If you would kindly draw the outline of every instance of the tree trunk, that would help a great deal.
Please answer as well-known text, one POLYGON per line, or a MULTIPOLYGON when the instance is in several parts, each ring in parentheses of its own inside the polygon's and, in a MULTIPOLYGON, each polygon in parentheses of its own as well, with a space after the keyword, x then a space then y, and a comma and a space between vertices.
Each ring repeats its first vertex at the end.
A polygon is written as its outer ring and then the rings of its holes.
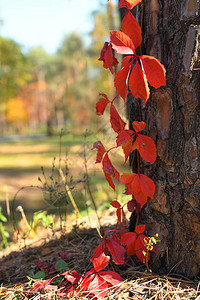
MULTIPOLYGON (((200 276, 200 170, 199 166, 200 156, 200 46, 200 3, 196 0, 145 0, 143 26, 143 54, 151 55, 159 59, 164 65, 167 71, 167 86, 156 90, 152 88, 150 98, 145 108, 142 112, 143 118, 147 123, 147 134, 153 138, 157 147, 157 161, 152 165, 146 165, 144 173, 155 181, 156 191, 153 200, 149 199, 141 212, 139 223, 146 223, 147 233, 150 237, 158 232, 160 242, 156 246, 157 254, 151 255, 150 267, 153 271, 161 273, 178 273, 190 277, 200 276)), ((127 107, 130 122, 134 121, 134 116, 130 113, 132 104, 127 107)), ((138 5, 136 13, 141 16, 141 9, 138 5)), ((134 215, 129 223, 134 228, 134 215)))

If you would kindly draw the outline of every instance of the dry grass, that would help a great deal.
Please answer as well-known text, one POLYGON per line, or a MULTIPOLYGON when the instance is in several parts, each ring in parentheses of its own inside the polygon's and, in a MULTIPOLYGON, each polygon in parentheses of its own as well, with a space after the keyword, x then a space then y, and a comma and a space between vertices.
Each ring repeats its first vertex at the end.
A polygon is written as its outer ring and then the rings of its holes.
MULTIPOLYGON (((59 231, 54 232, 53 237, 51 232, 47 230, 40 232, 34 240, 26 241, 27 246, 22 248, 22 245, 18 244, 13 248, 2 253, 0 263, 0 280, 1 282, 0 299, 15 300, 21 300, 30 299, 34 300, 45 299, 63 299, 55 295, 51 294, 40 295, 40 293, 36 293, 31 296, 27 297, 26 293, 30 285, 27 271, 34 267, 34 262, 41 259, 45 262, 52 262, 56 257, 58 252, 67 252, 69 256, 68 264, 69 268, 75 270, 80 273, 83 273, 91 267, 89 259, 92 254, 95 247, 100 242, 100 238, 95 227, 97 222, 95 216, 92 214, 78 221, 71 218, 67 220, 66 226, 64 234, 59 231)), ((106 299, 111 300, 123 300, 127 299, 134 300, 140 299, 157 300, 167 300, 200 299, 200 287, 198 283, 182 277, 174 275, 166 276, 159 276, 146 271, 143 266, 136 266, 130 259, 125 266, 112 266, 114 271, 119 272, 124 281, 121 285, 109 291, 106 299)), ((112 227, 115 221, 114 212, 111 208, 110 210, 100 216, 104 229, 112 227)), ((86 292, 80 297, 71 297, 70 299, 76 300, 81 299, 94 299, 86 292)), ((46 278, 50 278, 56 274, 46 274, 46 278)))

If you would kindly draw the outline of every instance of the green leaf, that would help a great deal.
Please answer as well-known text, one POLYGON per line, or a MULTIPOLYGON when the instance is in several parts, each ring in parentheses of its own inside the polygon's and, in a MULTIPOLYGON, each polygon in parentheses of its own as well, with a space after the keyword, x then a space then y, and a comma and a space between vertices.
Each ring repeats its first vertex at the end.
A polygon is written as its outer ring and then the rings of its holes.
POLYGON ((0 214, 0 221, 5 222, 7 222, 7 218, 2 214, 0 214))
POLYGON ((42 271, 38 271, 35 275, 34 274, 32 278, 35 279, 40 279, 44 280, 45 278, 45 273, 42 271))
POLYGON ((56 262, 55 267, 56 270, 65 270, 63 271, 68 270, 68 266, 66 262, 64 260, 60 260, 56 262))

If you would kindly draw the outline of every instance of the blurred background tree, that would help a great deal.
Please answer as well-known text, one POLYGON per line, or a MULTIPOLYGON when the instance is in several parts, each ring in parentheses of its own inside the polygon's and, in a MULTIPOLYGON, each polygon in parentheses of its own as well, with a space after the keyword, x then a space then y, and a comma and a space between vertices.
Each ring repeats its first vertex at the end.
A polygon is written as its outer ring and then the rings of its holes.
POLYGON ((110 98, 114 96, 114 89, 112 77, 109 71, 102 68, 102 62, 98 61, 102 47, 105 41, 109 39, 109 29, 113 29, 118 26, 118 15, 111 0, 106 4, 100 5, 99 10, 94 11, 92 15, 93 21, 93 29, 89 34, 90 41, 86 44, 84 38, 77 33, 73 33, 66 35, 57 51, 53 54, 48 54, 41 46, 32 48, 26 51, 16 42, 8 38, 0 37, 0 126, 1 134, 24 133, 45 133, 51 135, 63 128, 67 131, 80 132, 91 128, 96 129, 95 106, 99 92, 107 93, 110 98))

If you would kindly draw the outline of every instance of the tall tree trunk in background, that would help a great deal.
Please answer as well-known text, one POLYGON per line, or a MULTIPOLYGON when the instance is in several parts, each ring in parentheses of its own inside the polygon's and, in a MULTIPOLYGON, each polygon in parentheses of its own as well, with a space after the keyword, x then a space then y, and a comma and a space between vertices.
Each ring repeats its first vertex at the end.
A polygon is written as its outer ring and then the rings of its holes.
MULTIPOLYGON (((157 159, 155 164, 145 166, 145 174, 154 180, 156 187, 155 195, 153 200, 149 200, 142 210, 139 222, 146 224, 147 234, 152 237, 157 232, 161 241, 156 246, 158 254, 152 255, 150 261, 150 267, 153 271, 163 273, 169 272, 182 274, 191 277, 200 276, 200 170, 199 166, 200 156, 200 29, 200 3, 196 0, 145 0, 143 24, 143 54, 151 55, 159 59, 164 65, 167 71, 167 86, 156 90, 152 88, 150 97, 145 109, 142 110, 143 118, 147 123, 147 134, 153 138, 157 147, 157 159)), ((136 100, 129 97, 127 110, 130 123, 136 119, 138 114, 134 112, 136 100)), ((138 5, 135 11, 140 23, 141 9, 138 5)), ((134 215, 129 223, 134 228, 134 215)))

